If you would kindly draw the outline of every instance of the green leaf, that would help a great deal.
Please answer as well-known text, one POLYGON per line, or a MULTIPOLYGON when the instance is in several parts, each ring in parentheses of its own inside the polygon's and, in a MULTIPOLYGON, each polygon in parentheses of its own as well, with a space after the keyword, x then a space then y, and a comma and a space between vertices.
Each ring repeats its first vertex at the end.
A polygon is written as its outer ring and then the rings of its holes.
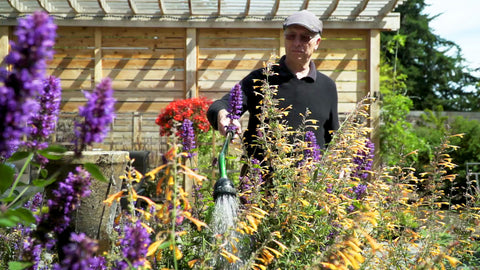
POLYGON ((14 180, 15 169, 13 167, 6 164, 0 164, 0 180, 1 178, 0 185, 0 195, 4 193, 8 188, 10 188, 14 180))
POLYGON ((90 173, 92 177, 102 182, 108 183, 109 182, 102 173, 96 165, 92 163, 85 163, 84 166, 86 170, 90 173))
POLYGON ((47 186, 55 182, 56 180, 56 178, 52 178, 50 179, 45 180, 43 179, 36 179, 32 181, 32 184, 37 187, 41 187, 42 188, 47 186))
POLYGON ((36 220, 32 213, 29 209, 23 208, 20 208, 16 209, 7 211, 12 213, 11 214, 17 217, 21 220, 23 224, 30 224, 36 222, 36 220))
POLYGON ((6 228, 13 227, 17 225, 17 222, 14 221, 7 217, 0 217, 0 228, 6 228))
POLYGON ((27 268, 33 265, 31 262, 24 262, 16 261, 14 262, 9 262, 8 264, 9 270, 22 270, 27 268))
POLYGON ((56 145, 52 145, 42 150, 39 150, 38 153, 43 156, 49 159, 50 160, 58 160, 62 158, 64 153, 68 150, 65 147, 56 145))
POLYGON ((15 152, 9 159, 8 157, 8 161, 11 162, 12 162, 24 159, 24 158, 29 157, 27 156, 31 153, 27 152, 15 152))

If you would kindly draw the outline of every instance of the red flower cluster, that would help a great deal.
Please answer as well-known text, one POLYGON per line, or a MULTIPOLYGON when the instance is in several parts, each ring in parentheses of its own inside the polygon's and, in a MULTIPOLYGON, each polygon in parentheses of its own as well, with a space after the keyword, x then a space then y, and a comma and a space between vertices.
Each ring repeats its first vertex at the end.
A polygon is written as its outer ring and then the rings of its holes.
POLYGON ((188 99, 176 100, 168 104, 160 113, 155 122, 156 124, 160 126, 160 135, 170 135, 175 122, 182 123, 184 119, 188 119, 192 121, 195 132, 201 132, 199 131, 207 132, 210 127, 206 114, 208 108, 212 102, 203 96, 199 98, 192 98, 188 99))

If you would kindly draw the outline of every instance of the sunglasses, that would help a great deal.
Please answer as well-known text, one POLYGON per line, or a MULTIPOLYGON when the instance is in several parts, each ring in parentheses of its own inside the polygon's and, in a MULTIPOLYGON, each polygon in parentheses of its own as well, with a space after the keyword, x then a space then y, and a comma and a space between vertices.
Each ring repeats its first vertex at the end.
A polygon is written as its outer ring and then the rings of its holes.
POLYGON ((294 33, 288 33, 284 35, 286 40, 292 41, 296 39, 297 36, 299 36, 300 41, 304 43, 307 43, 311 41, 315 36, 316 35, 298 35, 294 33))

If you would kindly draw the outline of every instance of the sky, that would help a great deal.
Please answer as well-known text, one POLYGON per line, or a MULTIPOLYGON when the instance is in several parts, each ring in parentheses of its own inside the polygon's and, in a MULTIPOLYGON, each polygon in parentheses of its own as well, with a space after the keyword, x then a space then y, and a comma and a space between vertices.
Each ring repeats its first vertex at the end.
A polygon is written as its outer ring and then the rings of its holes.
POLYGON ((424 9, 424 14, 430 15, 429 17, 439 14, 441 14, 431 21, 429 26, 435 34, 447 40, 452 41, 461 47, 463 57, 466 59, 466 65, 472 68, 480 68, 480 62, 480 0, 424 0, 428 6, 424 9))

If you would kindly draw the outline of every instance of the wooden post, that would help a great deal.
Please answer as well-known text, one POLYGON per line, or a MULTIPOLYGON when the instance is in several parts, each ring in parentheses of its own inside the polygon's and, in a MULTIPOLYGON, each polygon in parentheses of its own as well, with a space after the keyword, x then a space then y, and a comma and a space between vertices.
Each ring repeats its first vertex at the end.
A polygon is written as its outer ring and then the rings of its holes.
MULTIPOLYGON (((380 135, 379 137, 380 119, 380 104, 378 99, 380 96, 380 30, 370 30, 369 41, 369 46, 368 50, 369 54, 368 63, 368 90, 371 97, 376 99, 371 103, 370 110, 371 121, 370 119, 370 126, 372 129, 371 139, 375 146, 375 157, 378 157, 379 151, 380 135)), ((378 166, 380 162, 379 158, 375 158, 374 163, 374 167, 378 166)))
POLYGON ((186 28, 185 52, 185 98, 191 98, 198 97, 197 80, 197 60, 198 56, 197 49, 197 43, 196 28, 186 28))
POLYGON ((0 66, 5 67, 6 65, 4 62, 5 57, 8 55, 9 51, 9 27, 7 26, 1 26, 0 29, 0 53, 1 61, 0 66))
POLYGON ((95 57, 94 78, 94 84, 92 87, 94 89, 95 85, 99 83, 103 77, 103 73, 102 52, 102 32, 101 28, 97 27, 96 26, 94 35, 95 39, 95 44, 94 53, 95 57))
POLYGON ((280 57, 284 55, 285 53, 285 43, 284 32, 282 28, 280 31, 279 29, 279 48, 278 52, 280 54, 276 57, 280 57))

